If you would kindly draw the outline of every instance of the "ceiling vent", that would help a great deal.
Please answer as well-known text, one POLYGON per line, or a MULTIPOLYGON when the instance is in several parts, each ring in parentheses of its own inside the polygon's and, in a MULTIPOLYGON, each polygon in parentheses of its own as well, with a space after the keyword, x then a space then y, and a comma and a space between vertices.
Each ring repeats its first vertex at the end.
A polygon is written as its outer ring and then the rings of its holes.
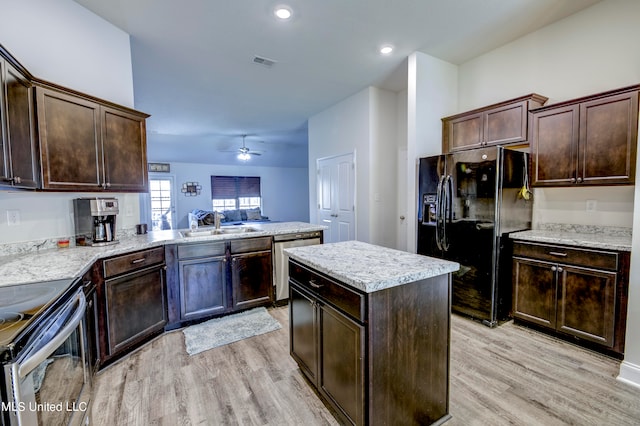
POLYGON ((276 63, 276 61, 271 59, 255 55, 253 59, 253 62, 260 65, 270 68, 276 63))

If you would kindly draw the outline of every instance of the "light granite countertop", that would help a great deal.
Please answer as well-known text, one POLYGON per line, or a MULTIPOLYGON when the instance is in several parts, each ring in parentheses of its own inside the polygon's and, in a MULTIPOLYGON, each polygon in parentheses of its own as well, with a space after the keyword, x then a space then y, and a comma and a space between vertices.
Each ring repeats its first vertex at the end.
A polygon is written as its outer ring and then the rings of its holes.
POLYGON ((457 271, 459 267, 458 263, 387 248, 357 241, 344 242, 285 249, 286 253, 293 259, 357 289, 369 293, 412 282, 457 271))
POLYGON ((570 230, 556 229, 538 229, 511 233, 510 238, 515 240, 575 246, 581 248, 585 248, 606 249, 620 251, 631 251, 631 234, 599 232, 575 232, 570 230))
POLYGON ((179 230, 157 231, 142 235, 122 236, 117 244, 99 247, 88 247, 90 246, 51 249, 15 254, 0 257, 0 286, 38 282, 79 277, 98 259, 139 250, 171 244, 197 243, 198 242, 280 235, 325 230, 325 226, 299 222, 283 222, 279 223, 265 223, 248 225, 256 232, 233 234, 202 236, 185 238, 180 235, 179 230))

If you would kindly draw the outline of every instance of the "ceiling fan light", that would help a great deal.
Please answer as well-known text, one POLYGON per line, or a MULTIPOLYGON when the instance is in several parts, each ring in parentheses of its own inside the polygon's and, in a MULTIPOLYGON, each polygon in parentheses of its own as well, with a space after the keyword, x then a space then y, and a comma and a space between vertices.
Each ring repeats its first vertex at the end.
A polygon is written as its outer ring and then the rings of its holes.
POLYGON ((241 152, 237 155, 237 159, 241 160, 242 161, 247 161, 250 159, 250 155, 246 152, 241 152))
POLYGON ((285 6, 279 6, 274 10, 274 14, 278 19, 286 21, 292 17, 292 11, 289 7, 285 6))

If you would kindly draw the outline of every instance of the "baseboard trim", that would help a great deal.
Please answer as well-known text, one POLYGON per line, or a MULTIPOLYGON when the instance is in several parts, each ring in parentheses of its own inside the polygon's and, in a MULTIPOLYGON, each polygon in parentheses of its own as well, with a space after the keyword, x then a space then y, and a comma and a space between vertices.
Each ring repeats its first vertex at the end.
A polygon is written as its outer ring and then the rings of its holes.
POLYGON ((619 381, 625 383, 636 388, 640 389, 640 366, 630 363, 626 361, 622 361, 620 368, 620 372, 616 379, 619 381))

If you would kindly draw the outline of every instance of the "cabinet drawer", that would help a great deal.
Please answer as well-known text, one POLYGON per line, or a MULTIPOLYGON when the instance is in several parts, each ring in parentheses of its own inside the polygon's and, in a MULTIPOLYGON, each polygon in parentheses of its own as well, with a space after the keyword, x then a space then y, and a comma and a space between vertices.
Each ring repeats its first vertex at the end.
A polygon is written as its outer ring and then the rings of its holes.
POLYGON ((613 252, 601 251, 596 250, 571 248, 563 246, 559 246, 533 243, 525 243, 515 242, 513 248, 513 255, 534 258, 536 259, 592 268, 615 270, 618 268, 618 254, 613 252))
POLYGON ((226 246, 226 242, 216 242, 212 243, 191 244, 183 245, 178 245, 178 258, 182 259, 200 257, 204 257, 221 256, 225 254, 226 246))
POLYGON ((300 265, 290 261, 289 264, 289 271, 290 279, 296 282, 302 287, 330 303, 354 318, 362 322, 366 321, 365 296, 354 291, 349 288, 300 265))
POLYGON ((104 275, 104 279, 133 271, 164 262, 164 247, 159 247, 157 248, 149 249, 111 258, 103 261, 104 275))
POLYGON ((256 251, 271 250, 272 237, 261 237, 259 238, 239 239, 230 241, 230 249, 232 254, 251 252, 256 251))

